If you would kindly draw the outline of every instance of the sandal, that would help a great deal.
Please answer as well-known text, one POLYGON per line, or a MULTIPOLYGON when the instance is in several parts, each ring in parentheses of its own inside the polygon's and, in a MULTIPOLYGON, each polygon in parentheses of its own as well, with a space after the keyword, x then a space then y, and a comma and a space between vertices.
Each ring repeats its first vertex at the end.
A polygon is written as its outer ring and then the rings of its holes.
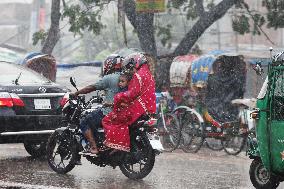
POLYGON ((92 147, 92 148, 87 149, 89 150, 85 150, 81 152, 79 152, 79 155, 92 156, 97 156, 97 155, 99 152, 97 148, 92 147))
POLYGON ((95 147, 91 147, 89 150, 90 153, 93 154, 98 154, 99 152, 99 150, 95 147))

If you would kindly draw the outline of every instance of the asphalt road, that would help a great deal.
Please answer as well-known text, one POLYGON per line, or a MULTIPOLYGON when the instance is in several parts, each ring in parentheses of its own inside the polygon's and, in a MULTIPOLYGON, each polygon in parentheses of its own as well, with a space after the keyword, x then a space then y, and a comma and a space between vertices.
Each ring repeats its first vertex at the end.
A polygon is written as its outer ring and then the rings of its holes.
MULTIPOLYGON (((72 171, 65 175, 60 175, 55 173, 48 167, 47 162, 44 158, 40 159, 32 159, 25 151, 22 144, 2 144, 0 148, 0 188, 7 188, 14 189, 27 188, 44 189, 48 188, 53 189, 61 188, 84 189, 159 189, 168 189, 172 188, 177 189, 245 189, 253 188, 249 179, 248 171, 251 160, 243 154, 236 156, 229 156, 222 152, 214 152, 205 148, 195 154, 187 154, 178 150, 172 153, 163 153, 157 157, 154 169, 147 177, 140 181, 135 181, 128 179, 121 173, 119 169, 113 169, 110 167, 101 168, 94 165, 83 159, 83 165, 75 167, 72 171)), ((282 183, 279 188, 284 188, 282 183)))

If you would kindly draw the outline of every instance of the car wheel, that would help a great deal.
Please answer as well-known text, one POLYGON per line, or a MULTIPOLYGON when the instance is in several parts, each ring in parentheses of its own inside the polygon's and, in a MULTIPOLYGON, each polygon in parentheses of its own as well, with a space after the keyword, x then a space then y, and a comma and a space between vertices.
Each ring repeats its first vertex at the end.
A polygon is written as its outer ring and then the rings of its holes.
POLYGON ((24 146, 27 152, 33 157, 38 158, 38 157, 45 156, 46 154, 46 141, 24 141, 24 146))

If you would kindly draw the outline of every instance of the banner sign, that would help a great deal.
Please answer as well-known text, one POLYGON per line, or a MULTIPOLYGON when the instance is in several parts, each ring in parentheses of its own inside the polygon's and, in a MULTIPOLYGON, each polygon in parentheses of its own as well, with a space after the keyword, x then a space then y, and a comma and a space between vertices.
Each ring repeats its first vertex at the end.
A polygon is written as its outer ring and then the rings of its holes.
POLYGON ((161 12, 165 12, 165 0, 136 0, 136 12, 145 13, 150 13, 161 12))

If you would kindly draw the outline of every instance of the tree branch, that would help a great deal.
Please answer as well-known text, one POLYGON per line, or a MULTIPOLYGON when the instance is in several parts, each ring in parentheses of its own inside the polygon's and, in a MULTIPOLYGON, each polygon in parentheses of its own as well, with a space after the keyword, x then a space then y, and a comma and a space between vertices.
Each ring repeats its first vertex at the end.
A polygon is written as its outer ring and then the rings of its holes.
POLYGON ((219 19, 224 16, 227 11, 234 5, 238 2, 243 1, 241 0, 224 0, 222 1, 218 4, 212 8, 213 9, 209 12, 209 16, 213 16, 215 20, 216 17, 217 19, 215 21, 219 19))
POLYGON ((254 17, 252 11, 250 10, 248 5, 243 1, 242 3, 244 6, 246 10, 250 16, 257 27, 264 35, 269 42, 273 45, 275 45, 275 44, 270 38, 268 35, 257 22, 254 17))
POLYGON ((135 1, 133 0, 126 0, 128 1, 124 1, 124 10, 128 19, 134 28, 137 32, 138 38, 140 42, 141 49, 145 52, 151 54, 155 59, 157 55, 157 51, 155 39, 154 24, 153 26, 154 20, 154 13, 137 13, 136 10, 135 5, 135 1))
POLYGON ((184 37, 176 48, 173 53, 175 55, 183 55, 188 54, 188 53, 192 47, 203 33, 216 21, 225 15, 225 14, 232 6, 238 2, 240 1, 238 0, 222 0, 219 4, 212 8, 209 12, 205 12, 194 25, 188 32, 184 37))
POLYGON ((132 0, 126 0, 128 1, 124 1, 124 6, 123 8, 126 15, 128 19, 134 28, 137 29, 136 18, 137 14, 136 16, 136 10, 135 6, 136 6, 134 1, 132 0))
POLYGON ((203 2, 205 0, 195 0, 196 6, 196 8, 197 14, 200 16, 198 17, 202 17, 203 16, 205 12, 203 2))
POLYGON ((66 8, 66 4, 65 0, 62 0, 63 6, 65 8, 66 8))

